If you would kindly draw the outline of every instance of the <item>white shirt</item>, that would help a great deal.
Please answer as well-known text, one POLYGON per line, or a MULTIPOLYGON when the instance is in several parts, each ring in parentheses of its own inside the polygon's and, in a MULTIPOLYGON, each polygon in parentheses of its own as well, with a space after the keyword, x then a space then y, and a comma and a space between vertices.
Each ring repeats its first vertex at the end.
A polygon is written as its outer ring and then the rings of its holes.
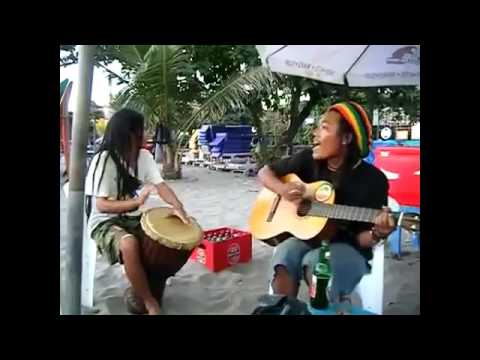
MULTIPOLYGON (((106 197, 109 199, 116 200, 118 194, 117 183, 117 174, 116 165, 110 156, 105 165, 105 159, 107 155, 107 150, 94 156, 90 164, 86 179, 85 188, 85 195, 92 195, 91 212, 87 226, 90 237, 93 231, 100 223, 119 215, 112 213, 103 213, 98 211, 96 206, 95 197, 106 197), (95 174, 95 183, 92 188, 93 174, 98 161, 98 165, 95 174), (105 170, 100 185, 99 183, 104 166, 105 170)), ((157 185, 164 181, 160 174, 159 168, 150 152, 145 149, 141 149, 137 160, 138 174, 137 178, 144 184, 149 183, 157 185)), ((138 211, 126 213, 129 215, 139 215, 138 211)), ((134 169, 129 169, 130 174, 134 176, 134 169)))

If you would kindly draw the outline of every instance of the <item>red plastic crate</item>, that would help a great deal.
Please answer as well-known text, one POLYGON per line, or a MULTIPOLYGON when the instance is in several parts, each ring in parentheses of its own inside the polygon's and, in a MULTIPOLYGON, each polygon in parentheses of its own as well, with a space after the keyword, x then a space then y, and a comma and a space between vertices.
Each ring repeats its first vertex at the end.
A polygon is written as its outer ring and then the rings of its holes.
POLYGON ((192 253, 190 259, 203 264, 213 272, 217 272, 234 265, 238 263, 245 263, 250 261, 252 256, 252 238, 251 233, 228 227, 223 227, 204 231, 204 238, 202 242, 192 253), (227 232, 225 231, 232 233, 230 237, 220 242, 207 241, 208 235, 214 235, 227 232))

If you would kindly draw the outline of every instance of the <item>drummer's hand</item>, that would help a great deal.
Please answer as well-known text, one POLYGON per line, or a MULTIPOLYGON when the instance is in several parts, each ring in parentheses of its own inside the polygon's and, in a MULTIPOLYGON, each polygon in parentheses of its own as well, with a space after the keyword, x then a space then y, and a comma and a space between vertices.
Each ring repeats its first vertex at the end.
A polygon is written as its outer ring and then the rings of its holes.
POLYGON ((183 208, 181 208, 175 207, 177 208, 172 208, 173 212, 173 214, 180 218, 181 219, 183 223, 188 224, 190 223, 188 216, 183 208))
POLYGON ((154 185, 150 184, 146 184, 143 188, 141 192, 138 197, 139 206, 143 205, 147 199, 151 192, 155 191, 156 190, 154 185))

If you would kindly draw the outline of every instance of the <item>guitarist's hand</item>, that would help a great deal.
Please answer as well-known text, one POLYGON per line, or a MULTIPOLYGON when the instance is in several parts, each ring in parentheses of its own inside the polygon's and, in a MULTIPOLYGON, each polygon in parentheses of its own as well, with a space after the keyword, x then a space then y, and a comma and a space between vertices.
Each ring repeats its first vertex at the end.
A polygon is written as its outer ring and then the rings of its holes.
POLYGON ((297 203, 301 201, 303 198, 304 193, 306 192, 306 188, 304 184, 292 182, 284 184, 284 185, 280 195, 287 200, 293 202, 297 203))
POLYGON ((367 248, 372 247, 377 244, 380 239, 385 238, 395 229, 395 225, 393 219, 389 214, 390 210, 386 207, 383 207, 382 211, 379 214, 374 221, 374 226, 371 230, 362 232, 358 234, 357 238, 359 245, 363 248, 367 248))
POLYGON ((383 207, 381 211, 374 221, 374 227, 372 230, 375 236, 381 238, 385 238, 393 232, 395 228, 395 224, 392 218, 389 214, 390 210, 388 207, 383 207))

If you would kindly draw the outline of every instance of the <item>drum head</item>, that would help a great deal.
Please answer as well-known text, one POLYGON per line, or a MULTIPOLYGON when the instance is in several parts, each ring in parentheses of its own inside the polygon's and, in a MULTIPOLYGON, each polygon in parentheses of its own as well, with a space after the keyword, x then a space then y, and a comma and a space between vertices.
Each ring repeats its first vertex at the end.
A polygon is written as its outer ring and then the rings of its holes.
POLYGON ((196 247, 203 239, 203 231, 197 222, 192 218, 190 218, 190 224, 184 224, 177 216, 173 215, 170 208, 153 208, 146 211, 142 216, 141 221, 141 225, 145 233, 151 238, 168 247, 181 250, 190 250, 196 247))

